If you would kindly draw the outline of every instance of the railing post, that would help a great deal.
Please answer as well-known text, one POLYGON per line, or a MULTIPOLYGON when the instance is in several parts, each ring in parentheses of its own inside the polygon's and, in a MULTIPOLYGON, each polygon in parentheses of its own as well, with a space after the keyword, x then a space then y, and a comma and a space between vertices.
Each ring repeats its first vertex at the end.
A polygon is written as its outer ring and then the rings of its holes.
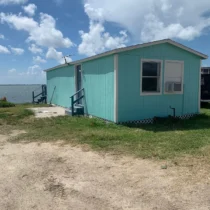
POLYGON ((72 116, 74 116, 74 96, 72 96, 71 99, 71 106, 72 116))
POLYGON ((44 85, 42 85, 42 96, 44 96, 44 85))
POLYGON ((32 103, 34 103, 34 90, 32 93, 32 103))

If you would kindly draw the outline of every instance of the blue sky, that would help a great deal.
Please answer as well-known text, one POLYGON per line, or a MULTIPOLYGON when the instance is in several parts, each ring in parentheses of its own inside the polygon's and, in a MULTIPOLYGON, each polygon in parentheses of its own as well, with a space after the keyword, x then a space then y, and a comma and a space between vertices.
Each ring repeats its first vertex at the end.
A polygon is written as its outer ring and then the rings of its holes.
MULTIPOLYGON (((148 0, 146 5, 144 0, 120 0, 116 1, 110 0, 0 0, 0 60, 1 64, 0 73, 0 84, 30 84, 45 83, 45 75, 42 70, 55 66, 64 62, 63 56, 71 54, 71 59, 74 60, 93 55, 119 47, 166 38, 170 38, 210 56, 210 0, 192 0, 189 8, 189 0, 148 0)), ((210 66, 210 60, 203 61, 203 66, 210 66)))

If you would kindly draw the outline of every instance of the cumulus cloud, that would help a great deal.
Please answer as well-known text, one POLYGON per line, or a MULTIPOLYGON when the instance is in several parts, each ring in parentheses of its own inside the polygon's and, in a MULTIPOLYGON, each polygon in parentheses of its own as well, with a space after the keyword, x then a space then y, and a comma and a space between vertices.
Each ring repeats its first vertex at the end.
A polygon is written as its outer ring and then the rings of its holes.
POLYGON ((13 68, 9 70, 8 71, 9 74, 16 73, 16 69, 14 68, 13 68))
POLYGON ((54 0, 54 1, 57 5, 61 5, 62 4, 64 0, 54 0))
POLYGON ((0 5, 4 5, 15 4, 23 4, 27 2, 29 0, 0 0, 0 5))
POLYGON ((0 54, 10 54, 10 52, 8 48, 4 46, 0 45, 0 54))
POLYGON ((0 34, 0 39, 5 39, 5 38, 3 34, 0 34))
POLYGON ((35 56, 37 57, 33 57, 33 62, 36 63, 47 63, 45 62, 47 61, 39 56, 35 56))
POLYGON ((29 33, 29 36, 27 40, 29 42, 35 42, 35 44, 40 46, 47 47, 59 48, 60 47, 68 48, 74 45, 70 39, 63 36, 62 32, 56 29, 56 22, 54 18, 48 14, 40 13, 40 22, 37 22, 32 18, 20 15, 0 13, 0 17, 1 23, 6 23, 17 30, 23 30, 29 33))
POLYGON ((109 50, 127 46, 125 45, 128 41, 128 37, 125 31, 120 31, 120 35, 118 36, 112 36, 107 32, 105 32, 105 30, 104 26, 100 23, 95 23, 91 21, 90 24, 89 31, 90 32, 86 33, 83 31, 79 31, 82 41, 83 42, 79 45, 78 50, 79 53, 82 54, 89 56, 96 55, 94 54, 100 53, 106 50, 109 50))
POLYGON ((126 31, 120 31, 118 35, 112 35, 105 30, 104 23, 105 19, 104 18, 104 10, 101 8, 95 8, 97 9, 92 8, 89 4, 85 4, 84 8, 86 13, 89 17, 90 21, 89 26, 89 32, 85 32, 82 30, 79 31, 82 41, 78 48, 78 50, 79 54, 83 54, 89 56, 91 56, 100 53, 104 51, 113 49, 118 48, 125 47, 127 42, 128 42, 128 36, 126 31))
POLYGON ((20 48, 16 48, 10 47, 12 52, 16 55, 22 55, 24 53, 24 49, 20 48))
POLYGON ((40 75, 38 74, 42 73, 41 68, 39 65, 32 65, 34 66, 30 66, 27 71, 23 72, 20 72, 19 75, 22 76, 27 76, 25 75, 30 76, 40 75))
MULTIPOLYGON (((64 58, 63 58, 64 56, 62 52, 55 51, 57 50, 53 48, 49 48, 47 53, 46 56, 47 59, 53 59, 59 62, 60 64, 64 64, 65 62, 64 58)), ((72 60, 72 59, 68 57, 67 59, 66 57, 67 61, 67 62, 71 62, 72 60)))
POLYGON ((30 16, 34 16, 37 9, 37 6, 34 4, 30 4, 26 6, 24 6, 22 7, 25 12, 26 13, 30 16))
POLYGON ((199 36, 203 33, 206 28, 210 26, 210 20, 209 16, 204 15, 209 11, 210 5, 210 0, 191 1, 189 4, 189 0, 147 0, 147 3, 143 0, 131 0, 133 1, 121 0, 116 1, 110 0, 85 0, 85 6, 84 4, 85 11, 91 20, 102 22, 111 22, 117 24, 121 27, 129 31, 137 40, 142 41, 149 41, 166 38, 177 38, 185 40, 191 40, 199 36), (120 10, 120 12, 115 12, 120 10))
POLYGON ((61 64, 63 64, 65 62, 63 57, 64 57, 62 52, 55 51, 57 50, 53 48, 49 48, 47 53, 46 56, 47 59, 53 59, 57 61, 61 64))
POLYGON ((28 49, 30 50, 28 51, 30 51, 34 54, 40 54, 44 51, 43 50, 34 44, 31 44, 28 49))

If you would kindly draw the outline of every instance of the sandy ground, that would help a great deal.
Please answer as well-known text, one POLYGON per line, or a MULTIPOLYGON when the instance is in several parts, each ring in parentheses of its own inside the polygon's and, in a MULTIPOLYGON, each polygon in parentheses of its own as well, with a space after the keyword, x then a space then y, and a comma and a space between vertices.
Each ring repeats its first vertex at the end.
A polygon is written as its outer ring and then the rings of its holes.
POLYGON ((53 107, 47 107, 33 108, 29 108, 34 111, 36 119, 37 118, 42 118, 51 117, 64 116, 65 114, 65 109, 61 107, 56 107, 57 106, 53 107))
POLYGON ((162 162, 157 162, 139 159, 134 159, 130 157, 121 157, 114 155, 94 152, 84 148, 73 147, 59 143, 54 144, 50 143, 27 143, 29 144, 20 143, 16 144, 8 142, 8 138, 20 134, 22 131, 13 131, 10 136, 0 135, 0 210, 88 210, 106 210, 111 209, 118 210, 122 209, 131 210, 175 210, 179 209, 188 210, 210 210, 210 192, 209 167, 203 168, 201 164, 194 166, 192 162, 187 166, 177 166, 171 165, 165 170, 161 169, 162 162))

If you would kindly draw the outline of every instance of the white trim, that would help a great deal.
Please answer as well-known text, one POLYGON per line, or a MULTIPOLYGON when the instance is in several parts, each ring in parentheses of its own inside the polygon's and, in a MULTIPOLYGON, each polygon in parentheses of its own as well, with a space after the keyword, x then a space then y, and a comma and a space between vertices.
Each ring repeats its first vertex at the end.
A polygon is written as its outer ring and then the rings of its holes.
POLYGON ((182 49, 198 56, 202 58, 200 59, 207 59, 208 57, 208 56, 204 54, 190 48, 181 44, 170 39, 165 39, 163 40, 162 40, 146 43, 126 47, 113 50, 103 53, 93 56, 83 59, 77 61, 71 62, 67 64, 60 65, 43 71, 47 72, 58 68, 59 68, 70 65, 74 65, 79 63, 88 61, 106 56, 123 52, 136 49, 152 46, 160 44, 168 43, 182 49))
POLYGON ((163 66, 163 62, 162 60, 154 59, 141 59, 140 62, 140 96, 147 96, 162 95, 162 78, 163 66), (142 92, 142 80, 143 76, 142 78, 143 66, 143 62, 156 62, 161 64, 160 71, 160 92, 142 92))
POLYGON ((198 113, 200 113, 201 105, 201 74, 202 64, 202 60, 200 60, 200 64, 199 75, 199 84, 198 91, 199 89, 198 98, 198 113))
POLYGON ((74 65, 74 69, 75 81, 75 91, 74 92, 78 91, 77 90, 77 69, 76 71, 77 65, 74 65))
POLYGON ((77 89, 77 66, 81 66, 81 88, 83 88, 83 76, 82 65, 80 62, 78 65, 77 63, 74 67, 75 73, 75 92, 80 91, 78 90, 77 89))
POLYGON ((184 61, 180 60, 165 60, 164 69, 164 94, 167 95, 180 95, 184 94, 184 61), (165 83, 166 77, 165 79, 166 64, 167 62, 171 62, 178 63, 182 64, 182 82, 181 80, 182 84, 182 90, 178 92, 179 91, 174 92, 170 93, 172 92, 166 92, 165 89, 165 83))
POLYGON ((118 123, 118 54, 115 54, 114 57, 114 122, 117 123, 118 123))
MULTIPOLYGON (((200 100, 200 102, 206 102, 207 103, 208 102, 209 104, 210 100, 200 100)), ((199 104, 200 104, 200 103, 199 102, 199 104)))

